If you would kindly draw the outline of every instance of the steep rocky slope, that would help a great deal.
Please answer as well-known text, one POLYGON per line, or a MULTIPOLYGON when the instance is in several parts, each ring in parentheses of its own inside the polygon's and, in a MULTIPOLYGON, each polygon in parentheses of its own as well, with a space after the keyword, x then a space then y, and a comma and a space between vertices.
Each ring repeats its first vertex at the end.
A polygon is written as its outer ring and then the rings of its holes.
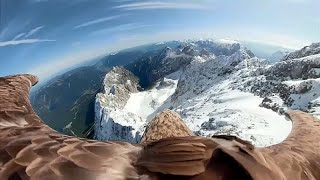
POLYGON ((131 93, 138 92, 138 78, 134 76, 131 72, 121 67, 115 67, 105 76, 102 91, 96 95, 95 112, 95 138, 101 140, 114 140, 135 142, 139 142, 141 137, 141 130, 139 130, 143 122, 141 118, 136 116, 132 113, 125 111, 124 107, 129 99, 131 93))
MULTIPOLYGON (((287 121, 282 114, 288 109, 298 109, 309 112, 317 116, 320 112, 320 54, 315 54, 318 47, 314 44, 310 46, 307 53, 305 48, 295 52, 287 60, 278 62, 271 65, 265 60, 255 57, 253 53, 237 42, 223 41, 211 41, 192 41, 184 42, 175 48, 165 48, 157 55, 148 59, 140 60, 133 66, 128 67, 137 77, 142 79, 150 74, 148 83, 153 85, 142 91, 130 93, 129 99, 121 110, 124 114, 118 115, 119 120, 125 117, 134 117, 140 120, 130 132, 133 134, 138 131, 141 135, 143 127, 158 113, 166 109, 171 109, 179 113, 186 124, 196 135, 207 136, 219 134, 232 134, 253 142, 256 146, 265 146, 281 142, 288 134, 291 127, 291 122, 287 121)), ((103 137, 104 133, 96 135, 103 137)))
MULTIPOLYGON (((279 115, 271 110, 259 106, 263 99, 248 92, 240 92, 243 91, 249 91, 249 86, 244 86, 245 82, 260 76, 264 73, 267 66, 266 62, 255 57, 254 54, 236 42, 217 41, 203 41, 185 42, 174 49, 166 48, 159 54, 152 58, 138 61, 138 66, 131 66, 129 69, 133 71, 137 77, 143 77, 148 73, 160 75, 158 76, 153 76, 154 85, 143 91, 132 93, 124 108, 120 109, 119 122, 123 121, 124 117, 134 117, 142 120, 135 124, 130 136, 139 137, 134 135, 137 131, 141 132, 143 128, 157 113, 169 108, 179 113, 183 119, 193 132, 199 135, 208 136, 215 134, 234 134, 251 141, 260 146, 269 145, 280 141, 285 138, 290 129, 291 125, 284 117, 279 115), (150 70, 141 72, 143 66, 151 68, 150 70)), ((104 139, 106 132, 102 132, 102 134, 96 134, 99 138, 104 139)), ((102 128, 106 130, 108 126, 102 128)))
POLYGON ((99 91, 105 75, 115 66, 125 65, 150 56, 154 56, 165 47, 170 47, 174 48, 180 45, 180 42, 176 41, 172 41, 159 44, 149 44, 122 50, 122 51, 106 55, 100 59, 95 61, 97 63, 92 65, 84 64, 81 67, 73 69, 63 74, 53 78, 47 82, 40 82, 42 85, 31 94, 31 99, 33 107, 39 116, 51 127, 60 132, 81 137, 87 137, 92 138, 94 133, 92 129, 94 122, 94 117, 95 99, 96 95, 99 91))
POLYGON ((216 134, 230 134, 240 136, 241 138, 249 140, 259 146, 265 146, 279 142, 286 137, 290 130, 291 124, 283 117, 272 111, 258 106, 263 99, 250 93, 241 92, 245 82, 250 79, 260 75, 263 69, 268 66, 266 62, 250 55, 245 49, 240 49, 230 56, 219 56, 210 59, 194 60, 190 65, 185 68, 180 77, 176 91, 172 96, 170 102, 172 109, 179 113, 188 125, 196 134, 204 136, 210 136, 216 134))
POLYGON ((301 49, 294 52, 292 52, 288 54, 284 57, 283 56, 282 61, 286 61, 287 60, 300 58, 312 55, 315 55, 320 53, 320 43, 314 43, 309 46, 306 46, 301 49))
POLYGON ((81 67, 68 72, 51 80, 34 93, 31 97, 33 107, 39 116, 51 127, 61 132, 82 137, 86 137, 86 131, 88 127, 92 126, 94 119, 94 108, 95 96, 99 91, 104 76, 107 71, 101 71, 89 66, 87 67, 81 67))
POLYGON ((312 113, 319 116, 318 105, 320 93, 319 94, 320 86, 319 87, 320 79, 320 54, 294 59, 288 60, 277 63, 264 69, 260 76, 249 78, 244 84, 244 89, 249 91, 264 98, 261 106, 268 108, 280 113, 283 113, 287 108, 296 109, 312 113))

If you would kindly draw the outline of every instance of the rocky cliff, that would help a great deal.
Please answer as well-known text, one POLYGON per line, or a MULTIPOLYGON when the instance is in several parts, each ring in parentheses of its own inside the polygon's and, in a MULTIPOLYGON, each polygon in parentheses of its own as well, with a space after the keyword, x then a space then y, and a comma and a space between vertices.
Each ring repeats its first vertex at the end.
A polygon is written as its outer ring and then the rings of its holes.
POLYGON ((319 54, 320 52, 320 43, 314 43, 308 46, 306 46, 301 49, 294 52, 292 52, 283 57, 282 60, 283 61, 294 59, 296 59, 309 56, 319 54))
MULTIPOLYGON (((116 113, 103 113, 112 114, 113 122, 122 123, 120 127, 132 127, 121 132, 131 135, 124 138, 120 132, 120 137, 113 137, 113 139, 124 139, 136 142, 139 135, 134 136, 135 133, 141 134, 144 128, 155 115, 167 108, 173 110, 179 114, 187 125, 196 135, 209 136, 220 134, 236 135, 252 142, 258 146, 266 146, 281 142, 288 134, 292 124, 282 115, 288 108, 304 110, 315 114, 319 113, 320 102, 319 98, 320 94, 319 77, 319 55, 315 54, 279 62, 271 65, 265 60, 257 58, 252 52, 239 43, 232 41, 207 41, 192 41, 184 42, 175 48, 166 48, 159 52, 157 56, 140 60, 137 64, 129 67, 138 78, 142 79, 150 73, 151 77, 149 80, 152 85, 143 90, 124 93, 124 99, 118 102, 127 102, 114 107, 116 113)), ((112 136, 116 126, 105 125, 110 129, 105 128, 100 137, 102 139, 112 136)), ((112 104, 113 100, 109 100, 112 104)))
POLYGON ((110 72, 106 74, 103 84, 101 92, 96 95, 95 110, 95 138, 101 140, 114 140, 134 142, 139 142, 141 137, 141 130, 139 130, 139 124, 143 123, 141 119, 133 114, 127 112, 123 109, 125 105, 129 99, 131 93, 138 92, 138 88, 139 86, 137 77, 127 70, 121 67, 114 67, 110 72))

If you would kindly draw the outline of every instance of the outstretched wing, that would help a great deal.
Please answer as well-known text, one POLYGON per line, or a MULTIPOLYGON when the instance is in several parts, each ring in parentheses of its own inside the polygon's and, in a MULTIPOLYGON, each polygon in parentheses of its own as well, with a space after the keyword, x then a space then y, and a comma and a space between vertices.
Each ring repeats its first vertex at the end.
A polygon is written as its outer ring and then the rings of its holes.
POLYGON ((320 143, 319 139, 320 135, 320 121, 307 113, 299 111, 289 111, 286 116, 292 121, 293 125, 291 132, 287 138, 282 142, 278 144, 268 147, 260 149, 266 159, 279 168, 283 175, 289 179, 320 179, 320 143))
MULTIPOLYGON (((142 158, 138 162, 151 171, 165 174, 178 175, 194 175, 193 179, 213 179, 221 177, 234 179, 239 177, 251 179, 275 180, 278 179, 295 179, 299 180, 306 179, 320 179, 320 142, 318 139, 320 136, 320 121, 308 114, 300 111, 289 111, 287 115, 294 125, 289 136, 281 143, 265 148, 256 148, 248 142, 233 136, 219 135, 221 136, 214 136, 210 139, 198 137, 185 137, 164 139, 148 144, 142 154, 142 158)), ((165 128, 168 130, 173 128, 165 128)))
POLYGON ((29 97, 29 91, 32 85, 36 84, 38 80, 35 76, 29 75, 17 75, 0 78, 0 180, 13 179, 44 179, 48 180, 81 179, 137 179, 138 175, 133 164, 138 157, 137 155, 142 148, 128 143, 104 142, 99 142, 91 140, 80 139, 60 134, 55 131, 43 123, 33 110, 30 104, 29 97))
MULTIPOLYGON (((298 180, 307 179, 313 180, 320 179, 320 142, 318 138, 320 135, 320 121, 307 113, 299 111, 288 111, 287 116, 292 122, 293 126, 290 134, 283 142, 269 147, 261 148, 255 148, 247 142, 236 137, 224 136, 217 136, 213 137, 214 141, 221 145, 218 148, 226 157, 230 158, 244 169, 249 174, 252 179, 274 179, 294 179, 298 180)), ((228 159, 224 159, 225 162, 228 159)))
POLYGON ((121 142, 99 142, 92 140, 80 139, 60 134, 44 124, 32 109, 29 100, 29 91, 32 85, 37 84, 37 77, 30 75, 19 75, 0 78, 0 179, 44 179, 48 180, 81 179, 85 180, 88 179, 144 179, 161 178, 158 173, 174 175, 186 175, 189 177, 204 172, 214 149, 214 142, 205 138, 197 137, 187 137, 183 141, 175 136, 190 136, 192 133, 175 113, 168 111, 159 114, 152 122, 144 136, 145 146, 142 151, 142 146, 121 142), (172 138, 161 140, 158 139, 172 137, 172 138), (139 158, 139 162, 135 161, 139 158))
POLYGON ((165 110, 157 115, 149 124, 143 136, 142 141, 145 146, 138 161, 139 165, 156 174, 163 179, 177 179, 184 177, 183 179, 192 179, 196 180, 207 179, 256 179, 273 180, 277 178, 277 174, 272 173, 269 169, 259 162, 259 157, 257 152, 253 145, 247 141, 242 140, 234 136, 220 135, 210 138, 198 137, 194 136, 191 130, 187 127, 178 114, 169 110, 165 110))
POLYGON ((215 179, 224 178, 235 179, 320 179, 320 143, 317 139, 320 134, 320 122, 306 113, 291 110, 288 114, 293 123, 292 132, 286 140, 279 144, 265 148, 255 148, 249 143, 238 138, 230 136, 216 136, 212 138, 194 137, 191 132, 179 118, 170 112, 160 114, 150 124, 144 136, 144 149, 139 145, 121 142, 101 142, 62 135, 45 125, 32 109, 29 100, 29 91, 31 86, 37 83, 37 77, 30 75, 19 75, 0 78, 0 179, 52 179, 56 180, 73 179, 148 179, 152 178, 161 179, 175 178, 178 176, 183 179, 215 179))

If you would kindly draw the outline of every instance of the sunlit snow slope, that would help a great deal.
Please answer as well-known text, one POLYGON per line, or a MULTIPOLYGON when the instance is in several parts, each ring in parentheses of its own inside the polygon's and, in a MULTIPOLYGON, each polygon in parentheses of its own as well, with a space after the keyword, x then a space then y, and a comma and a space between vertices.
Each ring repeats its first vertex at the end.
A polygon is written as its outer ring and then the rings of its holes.
MULTIPOLYGON (((119 129, 130 130, 123 132, 116 132, 119 134, 125 134, 126 138, 119 138, 123 140, 137 142, 143 133, 144 128, 147 124, 157 113, 167 109, 171 109, 179 113, 188 126, 195 134, 203 136, 210 136, 218 134, 222 134, 235 135, 243 139, 249 140, 257 146, 267 146, 278 143, 287 137, 291 129, 292 124, 280 113, 266 108, 261 105, 264 98, 261 96, 256 96, 250 90, 254 83, 248 82, 258 80, 264 72, 269 66, 265 61, 258 58, 245 48, 235 42, 223 42, 200 41, 186 43, 174 50, 166 48, 156 60, 164 64, 159 70, 154 67, 150 72, 169 72, 166 68, 172 71, 172 67, 178 67, 179 61, 183 62, 185 66, 177 70, 173 73, 165 76, 156 81, 150 88, 138 92, 134 91, 130 92, 127 100, 124 106, 113 108, 108 106, 104 106, 96 108, 103 114, 96 115, 96 121, 103 121, 100 131, 95 135, 100 139, 119 140, 118 137, 110 136, 106 136, 113 128, 110 122, 120 124, 119 129), (100 109, 108 109, 108 112, 112 109, 111 113, 104 113, 100 109), (172 53, 175 53, 176 57, 172 57, 172 53), (185 65, 186 61, 190 63, 185 65)), ((148 67, 147 65, 153 63, 152 59, 148 59, 147 63, 139 62, 141 67, 148 67)), ((122 82, 126 82, 125 76, 122 82)))

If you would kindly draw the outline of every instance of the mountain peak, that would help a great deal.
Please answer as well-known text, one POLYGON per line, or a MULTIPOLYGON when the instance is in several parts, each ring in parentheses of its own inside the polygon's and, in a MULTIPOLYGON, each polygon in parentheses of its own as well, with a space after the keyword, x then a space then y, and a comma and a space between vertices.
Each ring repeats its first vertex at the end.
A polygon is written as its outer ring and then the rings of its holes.
POLYGON ((300 58, 312 55, 320 54, 320 42, 318 43, 312 43, 311 45, 303 47, 302 49, 292 52, 288 54, 282 58, 282 61, 286 61, 288 60, 300 58))

